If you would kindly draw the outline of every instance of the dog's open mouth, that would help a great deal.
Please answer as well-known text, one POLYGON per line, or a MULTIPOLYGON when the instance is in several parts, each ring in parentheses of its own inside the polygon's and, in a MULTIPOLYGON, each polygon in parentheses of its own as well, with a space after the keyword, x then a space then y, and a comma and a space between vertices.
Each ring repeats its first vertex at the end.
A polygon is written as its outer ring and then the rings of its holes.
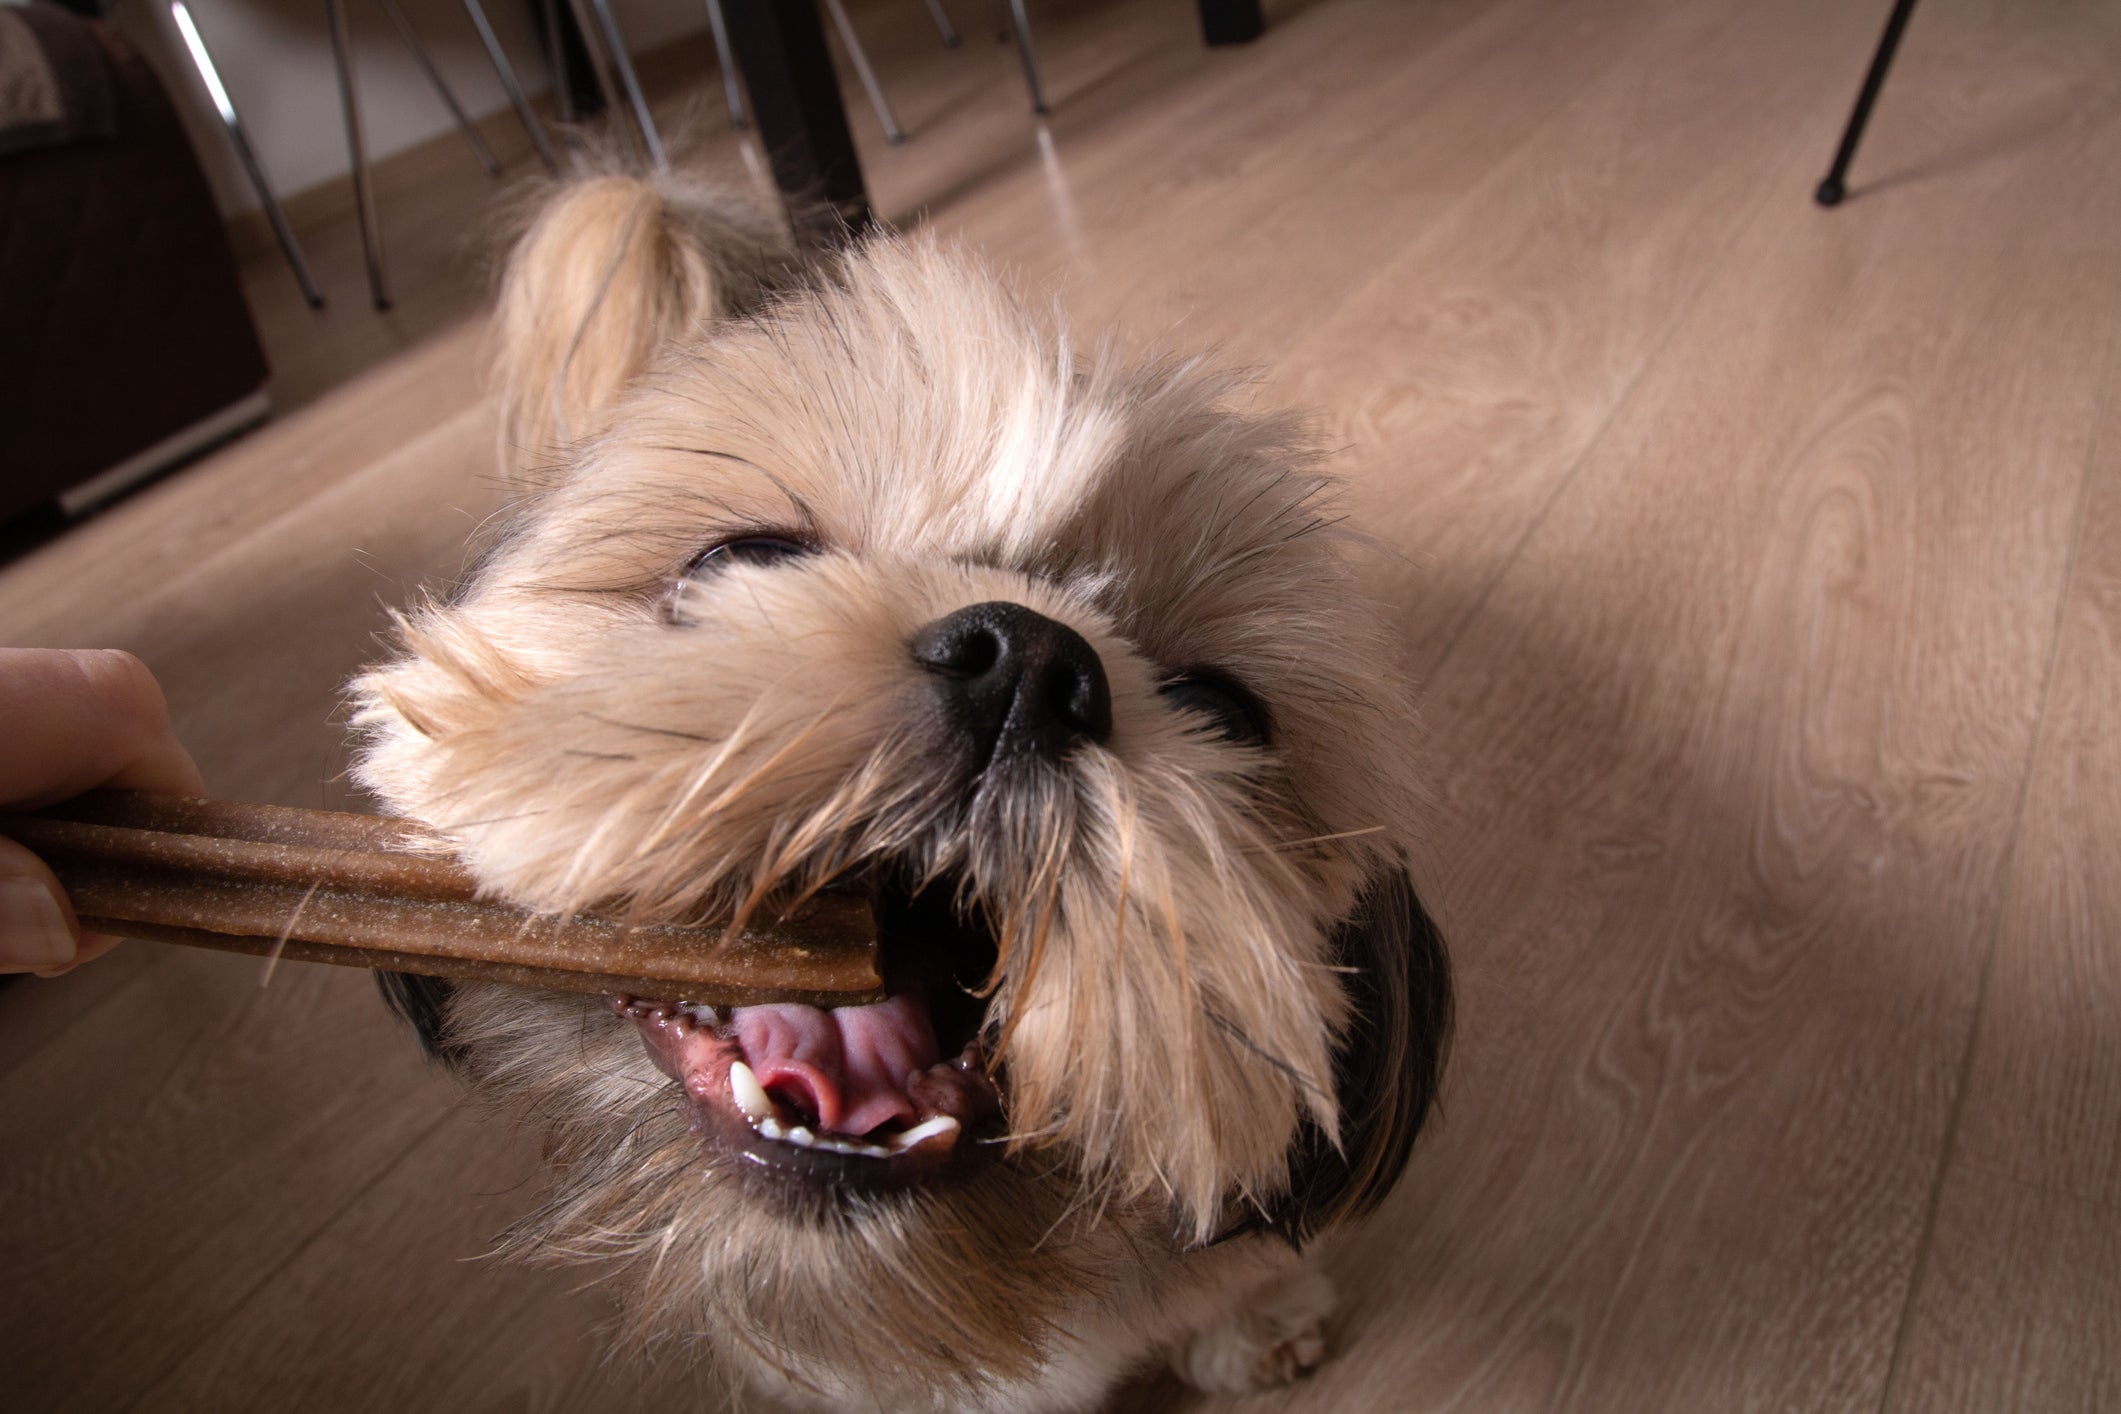
POLYGON ((657 1066, 683 1086, 702 1138, 774 1173, 827 1186, 889 1187, 924 1181, 969 1158, 972 1139, 1000 1119, 1000 1095, 981 1044, 986 1000, 973 994, 994 964, 992 935, 957 914, 949 886, 935 885, 917 894, 881 887, 874 898, 887 999, 871 1005, 830 1010, 792 1003, 716 1009, 679 1000, 612 997, 613 1010, 633 1021, 657 1066))

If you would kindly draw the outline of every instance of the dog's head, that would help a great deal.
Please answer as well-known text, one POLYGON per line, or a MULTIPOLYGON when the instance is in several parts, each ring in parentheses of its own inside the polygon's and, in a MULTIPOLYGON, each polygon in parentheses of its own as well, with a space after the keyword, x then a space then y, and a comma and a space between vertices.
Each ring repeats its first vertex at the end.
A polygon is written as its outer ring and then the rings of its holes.
POLYGON ((844 1321, 956 1366, 1005 1367, 1036 1355, 1043 1302, 1096 1284, 1067 1241, 1191 1246, 1249 1227, 1301 1238, 1370 1208, 1394 1182, 1431 1101, 1449 1014, 1443 953, 1405 872, 1419 801, 1408 758, 1411 729, 1380 621, 1352 584, 1345 536, 1301 424, 1239 407, 1240 384, 1200 363, 1081 356, 974 264, 926 239, 869 241, 797 279, 773 272, 770 243, 732 248, 683 193, 610 178, 563 194, 519 245, 503 300, 512 436, 528 440, 521 510, 454 600, 406 619, 402 655, 357 682, 363 783, 395 810, 430 822, 495 895, 545 911, 618 905, 645 919, 760 917, 827 886, 873 897, 891 1001, 838 1012, 767 1006, 719 1014, 671 996, 605 1007, 554 994, 419 991, 432 1034, 486 1084, 534 1103, 565 1176, 537 1240, 592 1255, 636 1254, 653 1306, 713 1306, 715 1281, 745 1282, 737 1341, 778 1361, 845 1336, 844 1321))

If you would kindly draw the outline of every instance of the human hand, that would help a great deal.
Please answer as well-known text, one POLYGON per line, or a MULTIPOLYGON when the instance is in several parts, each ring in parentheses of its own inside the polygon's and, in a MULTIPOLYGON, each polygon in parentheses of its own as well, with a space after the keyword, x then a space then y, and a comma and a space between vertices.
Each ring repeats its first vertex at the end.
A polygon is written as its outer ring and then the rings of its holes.
MULTIPOLYGON (((113 650, 0 649, 0 809, 25 810, 52 804, 99 786, 204 794, 200 772, 172 731, 162 691, 147 667, 129 653, 113 650)), ((33 852, 0 837, 0 973, 30 971, 53 977, 112 948, 118 939, 81 932, 71 905, 53 873, 33 852)))

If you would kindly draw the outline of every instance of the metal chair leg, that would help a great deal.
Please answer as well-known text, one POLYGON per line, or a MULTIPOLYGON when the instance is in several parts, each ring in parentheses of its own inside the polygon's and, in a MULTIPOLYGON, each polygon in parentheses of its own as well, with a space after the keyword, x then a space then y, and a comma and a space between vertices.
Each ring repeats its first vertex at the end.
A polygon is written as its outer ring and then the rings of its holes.
POLYGON ((567 53, 560 17, 560 0, 541 0, 547 53, 553 74, 553 89, 558 116, 563 124, 573 124, 577 121, 572 83, 569 78, 567 53))
POLYGON ((668 162, 660 137, 607 0, 588 0, 612 63, 619 75, 651 159, 658 170, 667 170, 668 162))
POLYGON ((593 76, 602 105, 601 112, 618 112, 619 98, 611 78, 606 46, 588 10, 588 0, 566 0, 593 76))
POLYGON ((946 47, 954 49, 960 47, 961 39, 940 0, 926 0, 927 7, 946 47))
POLYGON ((823 0, 890 143, 898 145, 905 143, 905 135, 898 124, 841 0, 823 0))
POLYGON ((1839 204, 1846 194, 1845 178, 1914 7, 1916 0, 1896 0, 1828 173, 1815 191, 1815 199, 1819 205, 1830 208, 1839 204))
MULTIPOLYGON (((471 20, 499 80, 520 122, 525 129, 541 161, 548 171, 557 171, 557 160, 543 127, 531 106, 511 62, 500 45, 479 0, 463 0, 463 6, 471 20)), ((555 85, 556 91, 565 92, 563 76, 555 85)))
POLYGON ((489 176, 500 176, 501 165, 476 127, 465 112, 435 65, 408 18, 395 0, 376 0, 450 113, 489 176))
POLYGON ((391 308, 384 277, 381 233, 362 134, 346 0, 325 0, 332 48, 340 88, 363 250, 374 308, 384 310, 391 308))
POLYGON ((1009 0, 1012 24, 1034 113, 1041 116, 1047 115, 1050 111, 1045 100, 1032 44, 1025 0, 1009 0))
POLYGON ((725 18, 719 0, 705 0, 714 44, 725 91, 725 98, 732 128, 742 130, 747 126, 741 85, 728 38, 725 18))
POLYGON ((169 9, 193 65, 204 84, 297 283, 310 308, 321 308, 325 303, 290 224, 269 183, 230 98, 184 0, 169 0, 169 9))

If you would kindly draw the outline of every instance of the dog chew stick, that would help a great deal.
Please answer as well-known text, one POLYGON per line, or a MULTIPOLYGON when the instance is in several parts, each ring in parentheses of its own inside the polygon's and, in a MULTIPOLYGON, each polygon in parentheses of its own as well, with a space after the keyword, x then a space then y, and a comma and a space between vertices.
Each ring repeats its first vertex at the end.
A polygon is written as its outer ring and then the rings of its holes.
POLYGON ((29 815, 0 815, 0 832, 41 855, 66 888, 85 929, 157 941, 457 979, 734 1006, 771 1002, 856 1005, 881 999, 874 921, 866 900, 839 894, 820 894, 786 918, 734 932, 717 925, 631 924, 614 917, 540 915, 478 898, 474 879, 453 861, 415 852, 418 826, 388 818, 105 790, 29 815))

